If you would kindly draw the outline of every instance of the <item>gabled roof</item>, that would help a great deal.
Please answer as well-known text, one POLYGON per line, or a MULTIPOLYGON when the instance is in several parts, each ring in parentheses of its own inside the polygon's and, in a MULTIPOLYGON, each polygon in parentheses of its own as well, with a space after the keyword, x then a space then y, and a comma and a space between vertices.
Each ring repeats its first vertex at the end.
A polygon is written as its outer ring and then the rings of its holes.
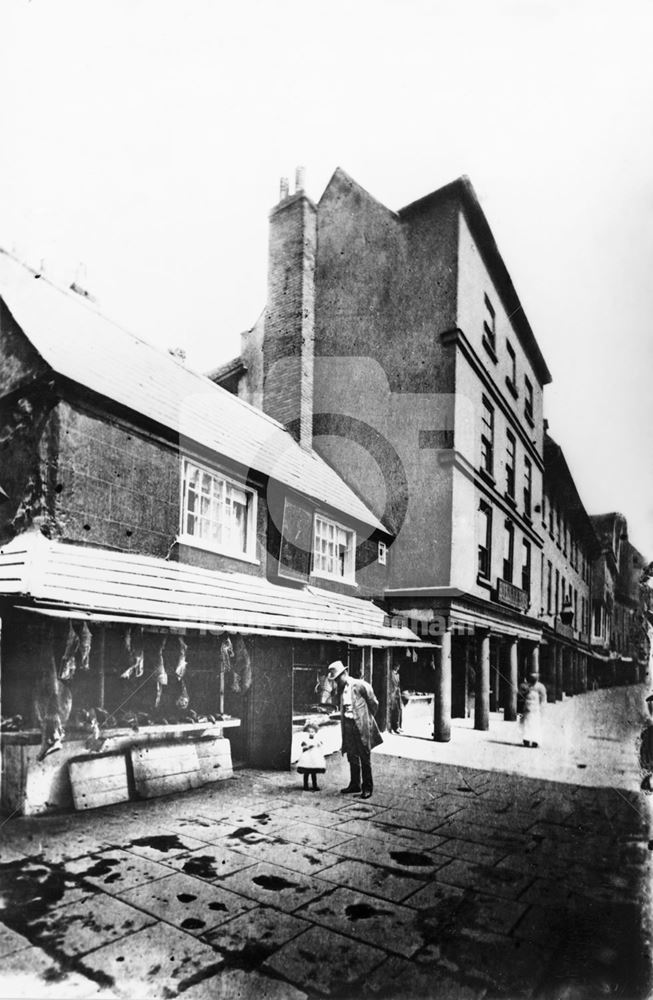
POLYGON ((577 529, 582 536, 588 549, 588 554, 591 559, 598 557, 601 551, 601 544, 595 528, 594 519, 589 516, 582 502, 562 449, 545 430, 544 439, 544 484, 564 505, 565 512, 575 524, 577 529))
POLYGON ((103 622, 120 622, 169 627, 334 640, 369 646, 425 645, 409 628, 388 626, 384 611, 370 600, 335 594, 313 587, 297 590, 279 586, 257 576, 208 570, 158 558, 48 540, 36 529, 22 534, 0 548, 0 593, 10 596, 22 607, 45 614, 103 622))
POLYGON ((25 336, 52 371, 176 433, 180 437, 267 476, 370 527, 386 530, 378 519, 319 455, 301 448, 281 424, 185 366, 165 351, 155 348, 101 315, 86 299, 59 288, 0 249, 0 296, 25 336))
POLYGON ((433 205, 451 198, 457 199, 461 205, 488 269, 500 293, 506 310, 521 342, 529 357, 542 384, 550 384, 552 378, 495 239, 472 183, 465 174, 454 181, 401 209, 398 214, 402 222, 409 222, 414 216, 427 211, 433 205))

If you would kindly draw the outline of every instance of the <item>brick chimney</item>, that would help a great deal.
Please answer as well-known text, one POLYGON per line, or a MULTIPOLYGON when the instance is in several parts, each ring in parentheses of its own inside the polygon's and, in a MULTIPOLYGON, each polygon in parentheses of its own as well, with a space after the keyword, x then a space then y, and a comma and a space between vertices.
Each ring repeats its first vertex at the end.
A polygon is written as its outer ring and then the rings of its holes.
POLYGON ((311 449, 312 443, 313 393, 314 307, 314 283, 316 248, 316 205, 305 195, 303 169, 298 167, 293 195, 288 194, 288 181, 281 179, 280 200, 270 214, 268 287, 263 348, 263 410, 285 425, 304 448, 311 449))

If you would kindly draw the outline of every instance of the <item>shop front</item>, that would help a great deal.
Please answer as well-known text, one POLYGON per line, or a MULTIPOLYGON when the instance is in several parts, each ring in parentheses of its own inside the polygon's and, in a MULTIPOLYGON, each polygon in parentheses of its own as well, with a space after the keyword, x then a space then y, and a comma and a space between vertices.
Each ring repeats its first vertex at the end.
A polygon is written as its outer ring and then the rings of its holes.
POLYGON ((383 704, 393 647, 419 646, 420 640, 407 628, 387 628, 383 611, 371 602, 307 587, 300 589, 277 586, 260 577, 214 572, 164 560, 47 540, 39 532, 28 532, 0 549, 2 772, 2 807, 5 812, 34 813, 74 807, 82 808, 187 789, 232 776, 234 762, 281 769, 291 766, 293 732, 307 713, 330 716, 335 710, 318 687, 331 659, 345 658, 354 673, 372 681, 383 704))

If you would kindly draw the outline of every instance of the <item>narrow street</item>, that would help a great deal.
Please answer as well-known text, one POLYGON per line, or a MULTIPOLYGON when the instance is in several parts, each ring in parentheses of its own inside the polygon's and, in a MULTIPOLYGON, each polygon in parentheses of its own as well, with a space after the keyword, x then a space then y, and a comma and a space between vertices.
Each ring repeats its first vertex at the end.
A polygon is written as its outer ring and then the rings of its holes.
POLYGON ((598 996, 649 997, 649 941, 646 928, 650 872, 648 801, 638 790, 637 738, 645 719, 643 686, 592 692, 548 707, 544 743, 537 751, 520 747, 517 725, 492 717, 489 733, 477 733, 461 722, 448 745, 400 736, 388 737, 373 757, 375 793, 369 802, 339 795, 348 771, 339 754, 331 756, 318 793, 303 792, 297 774, 242 770, 231 780, 188 794, 72 815, 5 822, 0 853, 0 944, 2 997, 67 998, 261 998, 297 1000, 304 997, 433 998, 531 997, 546 1000, 593 1000, 598 996))

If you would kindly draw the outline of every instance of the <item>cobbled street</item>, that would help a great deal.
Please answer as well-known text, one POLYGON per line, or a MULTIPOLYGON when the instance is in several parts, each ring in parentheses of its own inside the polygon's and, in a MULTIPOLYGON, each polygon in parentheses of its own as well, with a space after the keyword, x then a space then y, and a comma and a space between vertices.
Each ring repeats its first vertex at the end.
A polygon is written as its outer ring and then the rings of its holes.
POLYGON ((366 802, 338 794, 349 773, 339 753, 331 756, 318 793, 303 792, 297 774, 241 770, 235 778, 188 794, 71 815, 4 822, 0 858, 0 944, 2 997, 69 998, 252 998, 294 1000, 305 997, 434 998, 530 997, 592 1000, 602 996, 643 998, 649 995, 648 887, 650 875, 648 800, 638 791, 637 736, 643 722, 643 686, 588 693, 547 708, 547 744, 535 751, 520 747, 517 726, 493 718, 489 734, 458 733, 447 747, 404 737, 389 737, 373 758, 376 793, 366 802), (572 723, 578 732, 565 748, 564 734, 572 723), (454 758, 463 755, 480 766, 465 767, 454 758))

